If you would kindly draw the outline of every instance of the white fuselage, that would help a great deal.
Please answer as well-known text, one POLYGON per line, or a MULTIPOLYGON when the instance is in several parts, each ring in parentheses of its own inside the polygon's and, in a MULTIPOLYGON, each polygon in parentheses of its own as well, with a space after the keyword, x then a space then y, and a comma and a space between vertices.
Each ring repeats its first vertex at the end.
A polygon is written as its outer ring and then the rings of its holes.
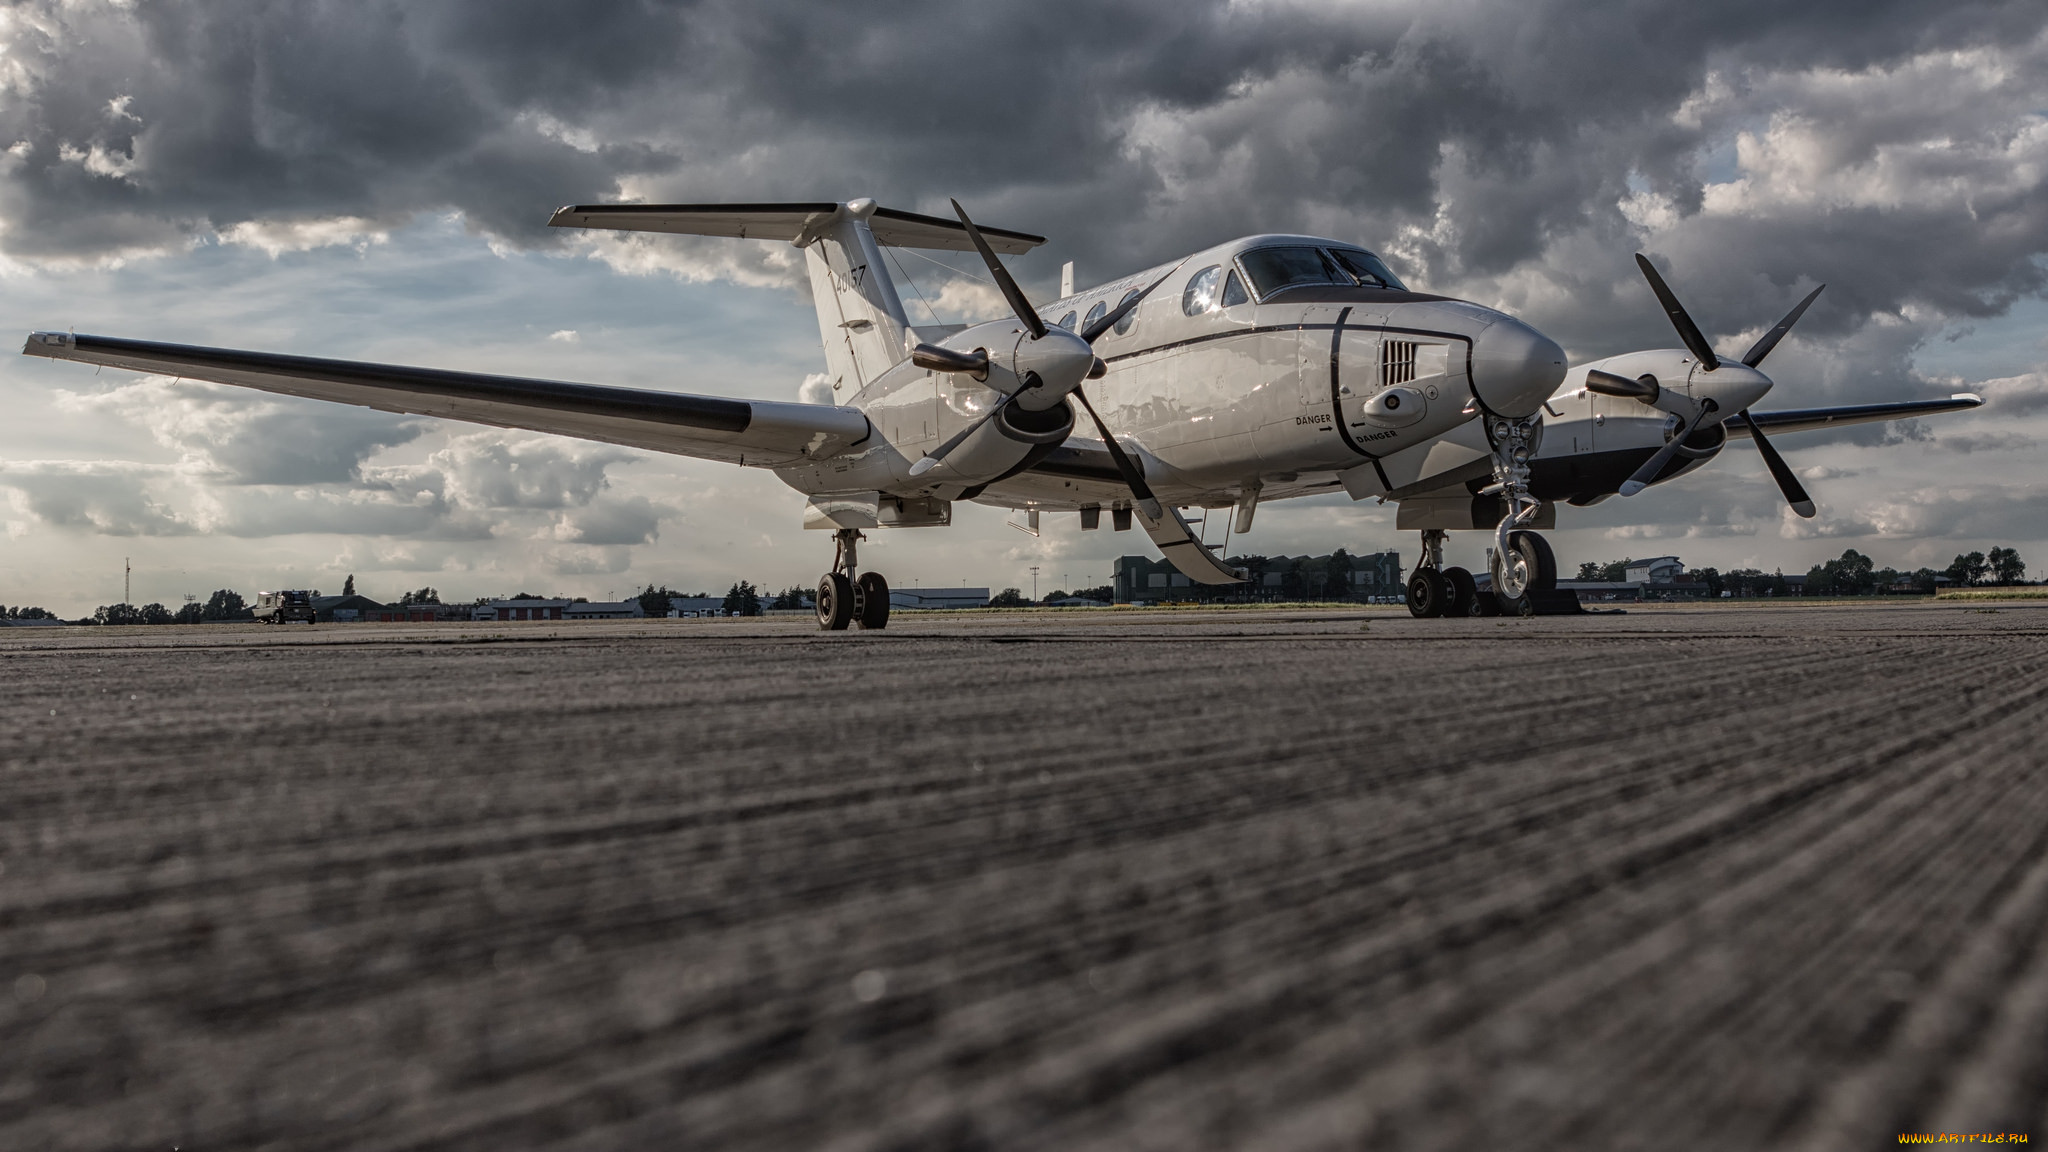
MULTIPOLYGON (((1350 281, 1278 285, 1264 264, 1246 264, 1245 255, 1271 249, 1363 255, 1355 246, 1311 237, 1261 236, 1243 239, 1041 306, 1044 320, 1075 331, 1170 270, 1170 274, 1121 324, 1094 344, 1108 372, 1084 388, 1120 442, 1140 459, 1153 490, 1169 504, 1221 506, 1240 501, 1249 490, 1268 500, 1336 489, 1342 474, 1421 449, 1487 411, 1525 416, 1555 390, 1566 369, 1558 346, 1513 318, 1475 304, 1350 281)), ((922 455, 972 422, 1015 384, 996 369, 986 384, 964 374, 926 371, 905 361, 851 398, 874 425, 874 440, 840 456, 777 470, 793 487, 812 495, 866 491, 903 499, 975 499, 999 505, 1053 510, 1128 505, 1130 493, 1102 463, 1040 457, 1015 474, 1003 475, 1028 453, 1021 446, 1008 461, 992 451, 974 468, 948 465, 916 477, 909 469, 922 455)), ((965 328, 933 341, 963 351, 984 347, 999 366, 1025 336, 1020 322, 1007 320, 965 328)), ((1099 444, 1086 424, 1078 447, 1099 444)))

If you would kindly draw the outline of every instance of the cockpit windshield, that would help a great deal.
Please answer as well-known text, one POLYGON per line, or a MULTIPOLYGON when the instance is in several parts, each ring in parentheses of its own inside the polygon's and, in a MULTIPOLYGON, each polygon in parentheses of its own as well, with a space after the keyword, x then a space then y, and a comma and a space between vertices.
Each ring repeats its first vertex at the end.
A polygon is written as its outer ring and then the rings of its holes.
POLYGON ((1351 278, 1345 274, 1318 248, 1302 246, 1262 248, 1244 252, 1240 259, 1258 295, 1263 299, 1281 290, 1302 285, 1327 284, 1351 284, 1351 278))
POLYGON ((1361 249, 1338 248, 1327 250, 1306 246, 1286 246, 1254 249, 1243 253, 1240 260, 1260 298, 1264 299, 1281 290, 1306 285, 1332 284, 1349 286, 1353 284, 1404 291, 1405 287, 1377 257, 1361 249))
POLYGON ((1364 286, 1381 287, 1405 292, 1405 287, 1377 256, 1363 250, 1338 248, 1331 251, 1336 260, 1364 286))

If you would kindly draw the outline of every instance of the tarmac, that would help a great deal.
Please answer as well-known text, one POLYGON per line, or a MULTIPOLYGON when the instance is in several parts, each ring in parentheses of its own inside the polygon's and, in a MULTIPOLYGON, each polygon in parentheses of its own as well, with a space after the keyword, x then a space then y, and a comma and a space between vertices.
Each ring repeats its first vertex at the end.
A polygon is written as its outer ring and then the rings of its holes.
POLYGON ((0 630, 0 1146, 9 1149, 780 1149, 1871 1148, 1912 1132, 2048 1133, 2048 603, 1667 608, 1559 619, 1425 621, 1378 609, 901 614, 884 633, 821 634, 803 620, 0 630))

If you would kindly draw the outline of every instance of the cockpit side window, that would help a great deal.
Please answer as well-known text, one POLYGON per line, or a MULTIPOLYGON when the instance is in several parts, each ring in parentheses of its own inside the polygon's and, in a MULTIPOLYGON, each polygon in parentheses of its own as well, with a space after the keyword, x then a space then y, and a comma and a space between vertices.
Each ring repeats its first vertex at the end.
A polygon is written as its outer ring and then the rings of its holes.
POLYGON ((1091 327, 1107 313, 1108 307, 1106 301, 1098 301, 1087 312, 1083 325, 1084 329, 1091 327))
POLYGON ((1302 246, 1265 248, 1248 251, 1240 256, 1241 264, 1251 280, 1254 289, 1262 299, 1284 289, 1301 285, 1324 284, 1348 284, 1351 280, 1318 248, 1302 246))
POLYGON ((1220 265, 1212 265, 1196 273, 1189 281, 1183 295, 1183 310, 1185 315, 1196 316, 1216 308, 1223 270, 1220 265))
POLYGON ((1404 292, 1406 288, 1378 257, 1363 250, 1338 248, 1331 251, 1335 259, 1363 285, 1370 287, 1382 287, 1404 292))
POLYGON ((1221 305, 1227 308, 1249 302, 1249 296, 1237 272, 1233 269, 1228 275, 1223 291, 1221 305))

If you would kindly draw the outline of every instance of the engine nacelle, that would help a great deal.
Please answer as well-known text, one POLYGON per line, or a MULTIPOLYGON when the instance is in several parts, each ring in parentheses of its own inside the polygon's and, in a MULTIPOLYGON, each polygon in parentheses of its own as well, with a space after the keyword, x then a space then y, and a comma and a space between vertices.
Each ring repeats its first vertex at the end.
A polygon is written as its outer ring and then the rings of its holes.
POLYGON ((1067 440, 1073 431, 1076 417, 1072 406, 1064 400, 1047 409, 1033 412, 1019 404, 1008 405, 945 457, 944 463, 920 479, 931 484, 960 484, 972 487, 993 482, 1038 461, 1067 440))

